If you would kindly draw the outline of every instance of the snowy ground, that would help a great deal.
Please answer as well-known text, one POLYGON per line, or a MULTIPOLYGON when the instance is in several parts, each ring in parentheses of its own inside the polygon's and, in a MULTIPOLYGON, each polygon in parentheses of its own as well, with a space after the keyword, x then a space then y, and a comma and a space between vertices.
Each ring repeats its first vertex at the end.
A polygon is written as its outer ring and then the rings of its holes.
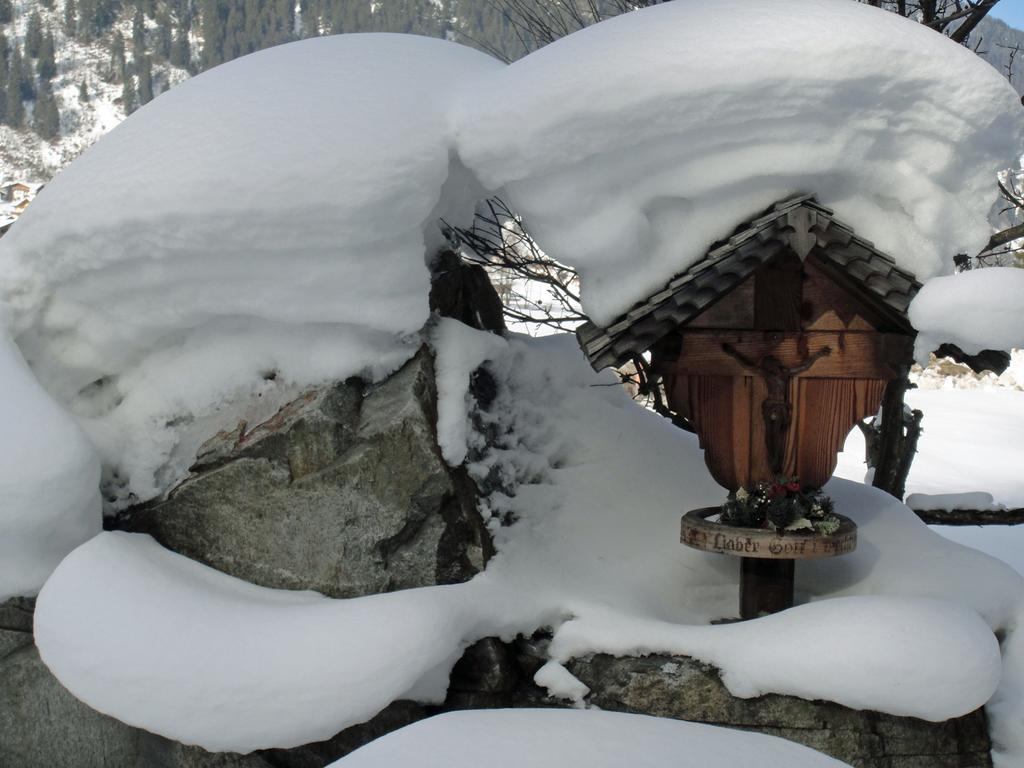
MULTIPOLYGON (((921 409, 925 415, 918 453, 913 462, 907 485, 907 493, 924 495, 984 492, 991 494, 995 502, 1010 508, 1024 507, 1024 480, 1020 471, 1024 464, 1024 392, 1010 389, 986 390, 949 389, 945 390, 914 390, 907 394, 910 407, 921 409)), ((864 444, 862 433, 856 429, 851 432, 841 455, 836 475, 858 481, 865 479, 864 444)))
MULTIPOLYGON (((948 365, 933 365, 914 377, 921 388, 908 393, 908 404, 924 411, 923 432, 907 484, 908 504, 917 509, 958 507, 975 509, 1024 507, 1024 391, 1024 353, 1016 349, 1009 369, 998 378, 993 373, 948 375, 948 365)), ((954 541, 980 550, 1004 561, 1024 576, 1024 526, 961 526, 933 526, 933 530, 954 541)), ((860 430, 853 429, 840 455, 836 475, 858 481, 865 479, 864 444, 860 430)))

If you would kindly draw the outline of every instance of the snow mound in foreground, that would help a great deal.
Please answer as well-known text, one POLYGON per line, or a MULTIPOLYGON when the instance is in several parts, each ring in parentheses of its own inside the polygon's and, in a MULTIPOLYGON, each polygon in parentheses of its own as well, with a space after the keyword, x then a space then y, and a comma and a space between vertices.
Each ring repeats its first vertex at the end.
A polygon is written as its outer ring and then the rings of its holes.
POLYGON ((16 339, 45 387, 78 415, 103 454, 104 463, 128 478, 128 492, 142 500, 153 496, 182 474, 183 466, 166 466, 187 424, 244 395, 272 398, 284 382, 307 384, 364 373, 373 378, 396 368, 411 351, 399 339, 420 330, 428 316, 428 245, 439 239, 436 219, 469 215, 481 192, 452 158, 447 97, 460 83, 500 66, 499 62, 469 48, 436 39, 399 35, 345 35, 286 44, 235 60, 189 80, 144 107, 82 155, 45 188, 0 248, 0 289, 16 339))
POLYGON ((985 349, 1011 350, 1024 347, 1024 305, 1020 302, 1024 292, 1024 270, 1010 267, 991 267, 933 279, 927 282, 915 298, 909 310, 911 322, 919 332, 916 347, 919 357, 927 358, 927 354, 944 342, 955 343, 970 354, 985 349))
POLYGON ((810 749, 775 737, 706 725, 631 714, 595 711, 518 709, 456 712, 429 718, 380 738, 332 764, 330 768, 475 768, 486 765, 490 768, 566 768, 573 765, 594 768, 731 768, 760 765, 794 768, 839 768, 846 764, 810 749))
POLYGON ((995 173, 1020 154, 1021 101, 1002 75, 970 51, 913 21, 848 0, 679 0, 614 18, 559 40, 491 75, 486 91, 469 93, 461 107, 460 155, 488 187, 498 190, 523 216, 532 233, 548 254, 581 270, 584 309, 595 323, 605 324, 701 256, 712 242, 728 236, 735 226, 776 201, 797 192, 814 193, 842 219, 922 279, 951 268, 954 253, 976 253, 987 242, 995 173))
POLYGON ((344 728, 367 720, 393 701, 404 698, 437 703, 443 701, 450 669, 466 646, 482 637, 530 631, 573 609, 576 617, 557 626, 547 672, 537 678, 558 696, 570 685, 580 697, 587 691, 556 662, 596 652, 628 655, 665 651, 693 656, 722 668, 724 682, 734 694, 748 699, 771 691, 939 721, 965 714, 988 702, 1000 682, 1001 662, 997 641, 987 624, 970 608, 936 599, 863 596, 821 601, 755 621, 723 626, 692 626, 623 613, 621 608, 574 602, 556 591, 529 597, 509 574, 459 585, 411 590, 348 600, 256 587, 163 549, 146 535, 105 532, 78 548, 61 563, 40 594, 35 621, 36 641, 44 662, 69 690, 92 707, 128 723, 205 749, 239 751, 294 746, 330 737, 344 728))
MULTIPOLYGON (((827 486, 839 510, 859 523, 859 547, 847 556, 799 564, 797 599, 810 605, 740 625, 707 626, 709 620, 737 614, 738 559, 692 550, 678 543, 681 510, 721 501, 722 491, 709 479, 694 437, 631 402, 621 389, 590 370, 569 336, 495 344, 487 353, 500 390, 491 410, 473 416, 509 443, 481 452, 476 431, 457 432, 474 448, 470 472, 503 476, 514 493, 495 492, 485 503, 500 554, 471 582, 340 601, 252 586, 165 550, 143 535, 104 532, 63 560, 42 591, 36 610, 36 641, 44 661, 67 688, 95 709, 160 734, 210 749, 240 751, 320 740, 368 718, 395 699, 441 700, 451 668, 464 647, 484 636, 506 637, 552 626, 551 661, 537 681, 561 696, 583 697, 587 691, 558 663, 575 654, 673 652, 720 664, 726 684, 740 697, 775 691, 935 720, 960 716, 993 698, 1005 714, 993 721, 1009 733, 1021 710, 1017 672, 1024 657, 1011 633, 1001 662, 992 631, 1010 629, 1019 616, 1022 581, 1007 565, 931 533, 905 506, 882 492, 840 480, 827 486)), ((487 345, 442 327, 433 341, 477 353, 487 345)), ((446 396, 452 409, 474 407, 451 376, 446 396)), ((448 351, 455 372, 459 350, 448 351)))
POLYGON ((273 747, 290 747, 325 739, 349 725, 366 721, 394 700, 408 698, 439 702, 444 698, 449 670, 461 652, 460 640, 474 620, 467 596, 453 587, 418 589, 347 600, 332 600, 315 593, 267 589, 233 578, 165 549, 146 535, 106 532, 95 537, 66 557, 41 591, 34 620, 37 644, 44 662, 84 702, 127 723, 214 751, 242 751, 273 747))
POLYGON ((12 596, 34 595, 62 558, 100 530, 99 462, 90 444, 71 418, 43 391, 24 362, 16 346, 4 335, 0 335, 0 378, 3 382, 4 396, 0 400, 0 500, 0 603, 12 596))

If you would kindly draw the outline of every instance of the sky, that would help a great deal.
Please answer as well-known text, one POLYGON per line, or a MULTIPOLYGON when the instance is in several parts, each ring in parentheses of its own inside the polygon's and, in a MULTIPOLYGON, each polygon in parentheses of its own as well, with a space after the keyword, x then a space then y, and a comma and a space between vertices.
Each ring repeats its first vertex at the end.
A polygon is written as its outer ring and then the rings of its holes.
POLYGON ((1011 26, 1020 29, 1024 30, 1024 0, 1000 0, 989 14, 1004 21, 1011 26))

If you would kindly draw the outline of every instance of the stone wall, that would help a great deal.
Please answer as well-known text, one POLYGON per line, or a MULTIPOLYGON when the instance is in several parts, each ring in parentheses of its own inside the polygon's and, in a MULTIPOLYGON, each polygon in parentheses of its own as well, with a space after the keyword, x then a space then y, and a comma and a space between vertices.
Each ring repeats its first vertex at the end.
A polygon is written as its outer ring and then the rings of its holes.
MULTIPOLYGON (((722 682, 717 669, 688 657, 659 655, 621 658, 600 654, 570 660, 565 667, 591 690, 585 703, 606 710, 643 714, 762 732, 804 744, 858 768, 992 768, 986 718, 983 709, 942 723, 847 708, 838 704, 773 694, 745 700, 733 696, 722 682)), ((540 635, 507 645, 492 637, 470 648, 454 670, 446 708, 461 709, 496 707, 568 707, 567 701, 552 699, 532 682, 534 673, 547 661, 545 636, 540 635)))
POLYGON ((752 699, 734 698, 720 681, 719 670, 686 657, 650 656, 639 658, 615 658, 604 654, 571 661, 567 668, 591 689, 590 703, 606 710, 633 712, 746 729, 779 736, 814 748, 859 768, 991 768, 990 743, 983 709, 957 719, 937 723, 867 711, 854 710, 833 703, 772 694, 752 699))

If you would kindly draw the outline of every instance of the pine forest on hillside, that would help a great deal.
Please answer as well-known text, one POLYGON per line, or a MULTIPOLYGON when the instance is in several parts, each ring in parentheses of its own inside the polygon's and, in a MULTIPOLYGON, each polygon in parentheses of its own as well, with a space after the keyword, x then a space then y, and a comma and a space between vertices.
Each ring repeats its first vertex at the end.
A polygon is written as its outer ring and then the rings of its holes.
MULTIPOLYGON (((9 181, 19 177, 43 182, 129 114, 178 82, 231 59, 271 46, 308 37, 352 32, 381 31, 419 34, 457 40, 511 61, 540 45, 504 16, 509 4, 498 0, 136 0, 0 0, 0 178, 9 181)), ((1023 34, 994 19, 985 19, 968 44, 1010 77, 1019 90, 1024 82, 1015 48, 1024 40, 1023 34)), ((620 0, 605 0, 596 6, 601 15, 612 15, 625 7, 620 0)))

